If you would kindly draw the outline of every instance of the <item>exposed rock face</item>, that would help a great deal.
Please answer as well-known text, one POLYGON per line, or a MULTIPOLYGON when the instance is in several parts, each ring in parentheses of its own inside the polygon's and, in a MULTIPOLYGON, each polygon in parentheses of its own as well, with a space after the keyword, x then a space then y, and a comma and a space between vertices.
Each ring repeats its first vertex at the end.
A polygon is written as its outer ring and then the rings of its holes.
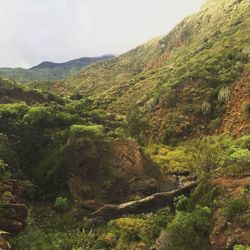
MULTIPOLYGON (((28 214, 28 209, 25 205, 21 203, 20 197, 22 197, 24 190, 22 186, 20 181, 12 179, 7 181, 0 183, 0 198, 2 201, 0 205, 1 214, 0 215, 0 230, 6 231, 11 235, 16 235, 22 231, 26 227, 27 223, 26 221, 28 214)), ((10 247, 3 237, 0 237, 0 249, 8 250, 10 247)))
POLYGON ((7 204, 1 204, 0 207, 3 211, 3 218, 0 218, 0 227, 1 229, 10 233, 13 235, 15 235, 21 232, 26 226, 27 225, 26 220, 28 213, 28 208, 23 204, 11 204, 5 203, 7 204))
POLYGON ((227 105, 226 113, 225 113, 221 127, 218 131, 224 133, 229 133, 233 135, 241 135, 245 134, 250 133, 250 117, 245 114, 244 115, 243 106, 246 104, 250 102, 250 76, 243 76, 239 82, 237 82, 232 90, 231 97, 227 105))
POLYGON ((103 204, 94 200, 86 200, 82 202, 81 202, 80 206, 82 207, 80 208, 86 209, 92 211, 93 211, 97 210, 103 206, 103 204))
POLYGON ((74 199, 79 201, 88 200, 95 200, 112 202, 124 202, 129 195, 137 193, 145 196, 157 192, 159 189, 158 175, 159 177, 158 169, 151 164, 144 156, 138 143, 131 140, 99 141, 82 139, 69 142, 65 149, 65 160, 68 171, 68 185, 71 193, 74 199))
POLYGON ((106 205, 96 211, 91 215, 94 217, 100 217, 105 221, 106 221, 120 217, 127 214, 136 214, 140 213, 156 211, 156 210, 161 208, 167 206, 173 207, 173 203, 174 197, 184 194, 185 195, 189 194, 191 191, 197 184, 196 182, 192 182, 187 185, 179 189, 168 192, 157 193, 147 197, 140 200, 134 201, 129 202, 118 205, 106 205))
POLYGON ((10 250, 11 248, 10 244, 1 236, 0 237, 0 249, 3 250, 10 250))

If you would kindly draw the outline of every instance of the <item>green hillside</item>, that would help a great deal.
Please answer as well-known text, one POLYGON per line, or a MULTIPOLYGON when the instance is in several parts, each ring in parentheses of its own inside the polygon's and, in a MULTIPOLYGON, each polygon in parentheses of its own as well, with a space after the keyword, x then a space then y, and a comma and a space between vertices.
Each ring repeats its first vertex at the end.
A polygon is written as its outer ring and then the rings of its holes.
MULTIPOLYGON (((199 13, 185 19, 170 32, 167 36, 155 39, 114 59, 91 66, 68 78, 63 81, 50 86, 51 90, 67 95, 79 94, 90 99, 96 106, 100 106, 109 110, 125 114, 138 107, 140 113, 145 119, 150 131, 145 133, 152 137, 162 140, 166 121, 166 113, 173 113, 173 118, 180 115, 183 123, 186 119, 189 124, 193 122, 198 125, 194 130, 206 133, 211 122, 216 123, 216 118, 221 119, 225 105, 217 99, 220 91, 228 88, 233 92, 232 85, 238 79, 249 74, 250 34, 250 7, 247 0, 238 1, 234 0, 209 1, 204 5, 199 13), (199 113, 206 105, 209 110, 208 115, 195 116, 191 119, 186 117, 189 114, 199 113), (185 95, 190 95, 189 101, 185 95), (174 98, 176 103, 171 103, 174 98)), ((189 133, 194 133, 192 128, 189 133)))
POLYGON ((68 76, 73 74, 87 66, 96 62, 110 59, 114 56, 110 55, 105 56, 89 58, 85 57, 73 60, 63 63, 43 62, 40 64, 29 69, 19 68, 0 68, 0 77, 8 77, 20 82, 24 82, 38 80, 44 81, 51 80, 56 80, 63 79, 68 76))
MULTIPOLYGON (((250 5, 248 0, 208 0, 199 13, 186 18, 167 35, 152 40, 118 57, 89 66, 79 72, 59 81, 41 81, 34 75, 34 81, 25 84, 0 77, 0 249, 7 250, 163 250, 249 250, 250 244, 250 54, 250 5)), ((42 72, 48 67, 52 70, 58 67, 53 63, 45 62, 31 70, 42 72)))

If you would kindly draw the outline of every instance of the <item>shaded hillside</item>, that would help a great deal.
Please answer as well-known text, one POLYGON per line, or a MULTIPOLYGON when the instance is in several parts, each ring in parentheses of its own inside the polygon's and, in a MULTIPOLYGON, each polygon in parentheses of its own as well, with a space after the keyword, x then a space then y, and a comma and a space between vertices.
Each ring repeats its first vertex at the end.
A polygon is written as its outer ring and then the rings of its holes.
POLYGON ((247 0, 211 0, 204 5, 199 13, 185 19, 178 25, 165 37, 155 39, 127 53, 109 61, 96 64, 62 81, 50 86, 51 89, 65 95, 80 94, 86 97, 94 104, 116 112, 125 113, 136 107, 150 129, 145 128, 146 134, 161 141, 169 122, 172 127, 178 127, 178 123, 194 124, 195 130, 176 131, 179 135, 200 134, 214 132, 219 125, 225 109, 225 103, 229 100, 219 100, 218 96, 227 88, 231 93, 232 84, 239 78, 242 73, 249 75, 249 42, 250 7, 247 0), (170 120, 166 120, 166 114, 171 115, 170 120), (176 121, 177 117, 181 117, 181 121, 176 121))
POLYGON ((0 68, 0 77, 8 77, 20 82, 24 82, 38 80, 55 80, 62 79, 68 76, 73 74, 87 66, 96 62, 110 59, 114 56, 111 55, 105 55, 107 56, 95 57, 91 58, 85 57, 73 60, 63 63, 44 62, 29 69, 17 68, 0 68))

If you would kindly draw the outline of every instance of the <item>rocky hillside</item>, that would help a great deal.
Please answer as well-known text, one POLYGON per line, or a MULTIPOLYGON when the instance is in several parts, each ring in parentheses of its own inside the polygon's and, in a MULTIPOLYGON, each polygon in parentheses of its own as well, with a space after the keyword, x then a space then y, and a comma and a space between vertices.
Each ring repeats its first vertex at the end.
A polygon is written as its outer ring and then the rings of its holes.
MULTIPOLYGON (((249 250, 250 228, 250 137, 249 47, 250 6, 247 0, 208 0, 199 13, 184 20, 167 36, 155 39, 119 57, 95 64, 62 81, 42 83, 38 81, 29 85, 22 85, 10 80, 0 78, 0 248, 7 250, 11 248, 19 250, 196 250, 249 250)), ((38 68, 47 67, 46 62, 38 68)))
POLYGON ((26 82, 38 80, 42 81, 55 80, 63 79, 68 76, 73 74, 86 67, 97 62, 107 60, 113 58, 112 54, 99 57, 85 57, 77 59, 62 63, 47 62, 43 62, 29 69, 19 68, 0 68, 0 77, 6 77, 11 78, 19 82, 26 82))
MULTIPOLYGON (((109 61, 96 64, 68 78, 64 81, 50 86, 52 90, 65 95, 79 94, 90 99, 95 104, 111 111, 125 114, 137 108, 142 118, 143 117, 148 128, 144 128, 146 136, 159 142, 164 141, 164 136, 173 127, 177 127, 178 131, 171 131, 182 136, 198 135, 213 133, 220 127, 225 111, 226 106, 236 83, 242 77, 247 77, 249 73, 249 38, 250 8, 247 0, 215 0, 206 2, 199 13, 185 19, 166 36, 155 39, 127 53, 109 61), (181 128, 180 123, 185 124, 181 128), (194 125, 190 129, 190 124, 194 125)), ((238 104, 237 113, 242 108, 238 104)))

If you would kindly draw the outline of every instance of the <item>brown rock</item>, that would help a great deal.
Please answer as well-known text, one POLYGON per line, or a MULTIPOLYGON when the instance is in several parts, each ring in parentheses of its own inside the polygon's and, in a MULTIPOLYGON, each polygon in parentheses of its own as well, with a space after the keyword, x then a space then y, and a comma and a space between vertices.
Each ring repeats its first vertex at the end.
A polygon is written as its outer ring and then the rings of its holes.
POLYGON ((82 202, 81 202, 80 206, 85 209, 94 211, 98 209, 104 205, 103 203, 93 200, 86 200, 82 202))
POLYGON ((11 234, 15 235, 21 232, 26 226, 26 220, 28 213, 28 208, 23 204, 1 204, 0 207, 1 211, 2 209, 3 211, 4 216, 0 218, 1 225, 1 229, 10 233, 11 234))
POLYGON ((157 193, 142 199, 125 203, 118 205, 106 205, 99 209, 93 213, 92 214, 93 217, 100 217, 105 221, 121 217, 122 216, 128 214, 136 214, 140 213, 156 211, 156 210, 164 207, 167 206, 173 207, 173 203, 174 197, 178 196, 182 194, 186 195, 190 193, 192 189, 196 187, 197 183, 193 182, 179 189, 168 192, 157 193))
POLYGON ((11 250, 11 247, 9 243, 0 235, 0 250, 11 250))
POLYGON ((159 170, 151 164, 143 154, 140 146, 137 142, 130 140, 116 140, 107 142, 103 140, 87 140, 83 138, 78 138, 76 139, 71 139, 65 149, 65 160, 68 172, 68 184, 70 192, 74 199, 75 200, 100 200, 107 201, 111 203, 124 202, 131 194, 131 192, 142 192, 144 196, 151 194, 156 192, 158 186, 157 179, 159 175, 159 170), (129 181, 135 177, 133 184, 129 181))

